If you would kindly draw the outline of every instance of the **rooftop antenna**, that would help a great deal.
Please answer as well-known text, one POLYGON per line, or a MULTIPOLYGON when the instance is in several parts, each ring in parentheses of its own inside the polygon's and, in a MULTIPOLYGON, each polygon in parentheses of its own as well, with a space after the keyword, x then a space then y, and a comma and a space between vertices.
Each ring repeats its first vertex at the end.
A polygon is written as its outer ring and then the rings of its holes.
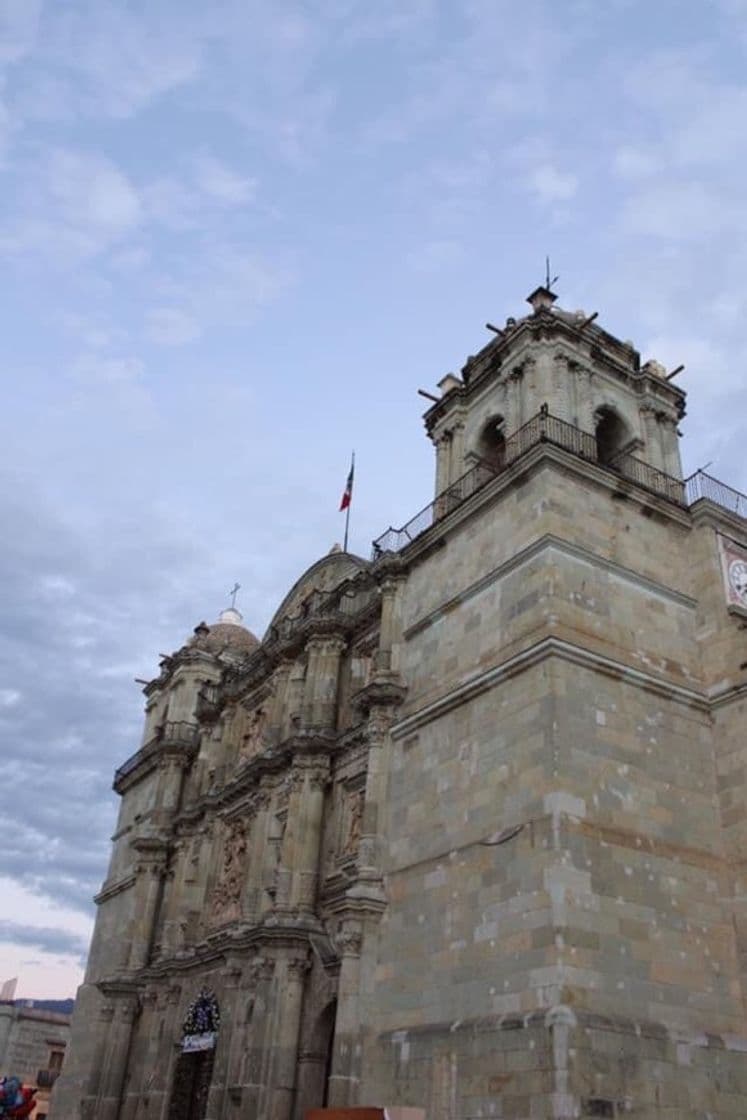
POLYGON ((554 284, 559 280, 559 276, 557 275, 551 279, 550 258, 546 256, 546 264, 545 287, 548 291, 551 291, 554 284))
POLYGON ((236 596, 241 587, 241 585, 237 582, 235 582, 234 586, 229 593, 231 597, 231 608, 235 610, 235 602, 236 596))

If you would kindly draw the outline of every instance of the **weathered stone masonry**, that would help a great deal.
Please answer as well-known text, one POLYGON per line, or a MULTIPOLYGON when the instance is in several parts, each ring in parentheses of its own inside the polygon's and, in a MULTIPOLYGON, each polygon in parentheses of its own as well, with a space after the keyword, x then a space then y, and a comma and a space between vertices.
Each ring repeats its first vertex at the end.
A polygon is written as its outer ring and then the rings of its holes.
POLYGON ((52 1102, 55 1120, 252 1116, 292 1120, 319 1104, 419 1104, 435 1119, 605 1116, 737 1118, 747 1110, 745 843, 747 839, 747 589, 740 591, 747 546, 744 498, 704 476, 682 483, 677 430, 685 398, 663 369, 579 314, 558 310, 552 293, 538 288, 530 316, 508 322, 458 376, 448 375, 424 420, 436 450, 436 500, 408 526, 382 535, 370 561, 336 551, 313 565, 290 591, 260 643, 231 609, 211 628, 202 624, 147 687, 144 744, 114 777, 122 802, 84 985, 76 1008, 72 1051, 52 1102), (186 1008, 203 988, 214 992, 221 1014, 215 1049, 200 1067, 205 1093, 188 1114, 173 1092, 186 1008))

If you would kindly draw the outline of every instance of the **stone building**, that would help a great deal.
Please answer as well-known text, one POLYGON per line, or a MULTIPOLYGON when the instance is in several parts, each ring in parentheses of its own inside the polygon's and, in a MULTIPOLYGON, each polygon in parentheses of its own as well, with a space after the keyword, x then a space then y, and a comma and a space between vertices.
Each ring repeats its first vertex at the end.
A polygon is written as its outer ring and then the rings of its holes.
POLYGON ((370 560, 336 551, 314 563, 289 592, 260 643, 231 609, 214 626, 201 625, 147 687, 143 745, 114 775, 121 808, 85 979, 76 1006, 71 1060, 52 1114, 58 1120, 300 1119, 307 1107, 356 1103, 423 1106, 431 1119, 603 1116, 734 1118, 747 1114, 747 864, 747 506, 745 497, 701 472, 683 483, 677 442, 686 399, 671 374, 583 314, 559 310, 553 293, 541 287, 529 297, 530 315, 507 321, 457 375, 445 376, 424 421, 436 451, 435 500, 406 526, 379 537, 370 560))
POLYGON ((17 1002, 0 1002, 0 1077, 19 1077, 24 1084, 37 1087, 36 1106, 32 1114, 32 1120, 47 1120, 50 1107, 50 1094, 61 1071, 70 1034, 70 1016, 17 1002))

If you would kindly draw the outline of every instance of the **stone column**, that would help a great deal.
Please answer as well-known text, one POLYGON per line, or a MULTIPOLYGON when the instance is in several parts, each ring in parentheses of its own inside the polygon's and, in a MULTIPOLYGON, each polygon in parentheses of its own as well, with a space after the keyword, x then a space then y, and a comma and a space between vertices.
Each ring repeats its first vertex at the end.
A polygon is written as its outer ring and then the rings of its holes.
POLYGON ((341 656, 346 646, 344 639, 337 635, 318 635, 310 638, 307 645, 308 662, 302 709, 302 725, 303 729, 334 730, 336 725, 337 699, 341 656))
MULTIPOLYGON (((283 854, 284 826, 282 818, 283 807, 281 803, 281 794, 285 786, 278 783, 277 779, 272 778, 264 780, 259 790, 267 797, 267 808, 265 814, 264 847, 261 859, 258 864, 261 868, 260 887, 260 914, 263 915, 279 905, 279 883, 281 875, 283 854)), ((289 896, 289 883, 284 895, 286 901, 289 896)))
POLYGON ((230 957, 220 975, 220 982, 217 994, 221 1015, 221 1023, 216 1047, 209 1094, 207 1115, 216 1118, 230 1114, 228 1107, 228 1087, 235 1081, 234 1042, 238 1033, 237 1012, 238 992, 242 977, 241 960, 230 957))
POLYGON ((393 569, 384 572, 381 584, 381 605, 379 635, 379 644, 374 657, 374 668, 376 674, 396 672, 398 663, 399 643, 401 636, 401 621, 399 617, 399 592, 404 584, 404 575, 393 569))
POLYGON ((451 437, 451 432, 443 432, 433 436, 436 453, 435 495, 436 499, 449 486, 449 464, 451 437))
POLYGON ((572 423, 575 412, 574 406, 575 400, 575 381, 574 372, 571 368, 567 356, 563 354, 555 354, 553 358, 550 393, 548 397, 549 412, 560 419, 572 423))
POLYGON ((274 1015, 277 1003, 274 975, 276 966, 275 959, 259 956, 254 958, 250 966, 248 980, 251 1005, 247 1010, 242 1047, 242 1066, 240 1079, 242 1088, 241 1115, 248 1117, 266 1117, 270 1109, 274 1027, 274 1015))
MULTIPOLYGON (((291 869, 290 909, 313 915, 316 901, 323 813, 325 791, 329 780, 329 760, 325 755, 297 758, 291 774, 292 792, 286 835, 288 842, 288 861, 284 860, 285 866, 291 869)), ((287 850, 284 844, 284 857, 287 850)))
MULTIPOLYGON (((114 1018, 115 1006, 113 1002, 108 1000, 102 1003, 98 1011, 96 1029, 97 1037, 90 1066, 87 1071, 88 1075, 87 1082, 82 1083, 81 1112, 81 1120, 95 1120, 97 1114, 96 1108, 100 1093, 104 1087, 103 1083, 106 1072, 105 1060, 109 1044, 109 1036, 114 1018)), ((58 1113, 59 1095, 52 1101, 52 1115, 56 1117, 58 1113)), ((64 1114, 60 1114, 60 1120, 65 1120, 64 1114)))
POLYGON ((269 1120, 291 1120, 295 1094, 302 1007, 305 978, 310 966, 306 953, 286 959, 283 978, 279 988, 280 1000, 275 1037, 270 1116, 269 1120))
POLYGON ((518 365, 511 370, 508 377, 505 407, 505 425, 507 437, 511 435, 520 428, 524 421, 523 394, 523 367, 518 365))
POLYGON ((363 935, 362 923, 354 917, 345 917, 342 922, 336 941, 341 957, 332 1067, 328 1093, 328 1106, 338 1108, 357 1104, 361 1072, 361 1049, 359 1042, 361 1019, 360 962, 363 935))
POLYGON ((643 424, 645 444, 644 456, 646 461, 660 470, 667 470, 663 462, 658 420, 654 408, 645 404, 640 410, 641 419, 643 424))
POLYGON ((153 942, 158 908, 161 898, 166 859, 166 847, 163 841, 142 837, 132 843, 138 854, 138 862, 136 866, 137 879, 135 884, 132 923, 132 930, 128 968, 134 970, 144 967, 148 962, 153 942))
POLYGON ((130 1054, 134 1024, 140 1009, 137 996, 117 996, 114 1005, 114 1012, 109 1029, 100 1088, 95 1113, 95 1120, 119 1120, 120 1112, 122 1106, 130 1054))
POLYGON ((118 1120, 135 1120, 139 1117, 149 1116, 150 1095, 157 1075, 155 1064, 159 1015, 157 1010, 158 992, 155 987, 147 986, 141 996, 141 1009, 137 1025, 133 1032, 129 1065, 132 1072, 127 1081, 118 1120))
POLYGON ((248 861, 244 888, 242 892, 242 917, 251 924, 258 920, 262 910, 262 896, 265 862, 270 798, 267 788, 256 791, 251 797, 250 808, 251 818, 247 825, 248 847, 248 861))
POLYGON ((180 1054, 181 1030, 180 1013, 182 1009, 182 990, 179 985, 171 984, 164 993, 162 1007, 164 1029, 158 1042, 156 1067, 158 1071, 158 1079, 154 1087, 154 1095, 156 1099, 153 1110, 153 1120, 167 1120, 173 1084, 175 1067, 180 1054))
POLYGON ((288 701, 289 681, 293 666, 293 661, 289 659, 283 659, 275 671, 272 680, 273 693, 268 714, 267 736, 269 743, 274 744, 282 740, 289 732, 289 720, 290 714, 288 701))
POLYGON ((465 426, 464 421, 460 419, 455 421, 452 428, 451 447, 449 461, 449 485, 464 474, 466 469, 464 461, 464 432, 465 426))
POLYGON ((160 825, 164 826, 170 823, 181 804, 185 773, 194 758, 192 751, 184 753, 184 749, 169 749, 164 752, 159 762, 158 784, 156 794, 156 813, 153 818, 160 825))
POLYGON ((682 479, 682 469, 677 428, 677 421, 672 417, 665 414, 660 417, 660 434, 662 450, 662 458, 665 472, 676 479, 682 479))

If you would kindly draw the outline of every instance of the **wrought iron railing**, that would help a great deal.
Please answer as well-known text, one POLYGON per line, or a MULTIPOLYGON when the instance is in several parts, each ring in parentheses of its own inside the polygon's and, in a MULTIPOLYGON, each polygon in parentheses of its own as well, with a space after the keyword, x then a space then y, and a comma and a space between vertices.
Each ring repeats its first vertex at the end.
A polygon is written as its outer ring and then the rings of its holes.
POLYGON ((120 782, 131 773, 145 760, 158 753, 163 747, 174 747, 188 749, 194 747, 198 742, 199 729, 196 724, 185 721, 168 721, 159 727, 152 738, 134 754, 115 772, 113 785, 115 789, 120 782))
POLYGON ((600 463, 596 436, 552 415, 544 408, 523 426, 506 438, 501 461, 493 465, 480 461, 401 528, 391 527, 373 542, 373 560, 386 551, 399 552, 424 531, 450 513, 494 477, 502 472, 533 448, 542 443, 550 443, 586 460, 596 463, 681 506, 685 501, 685 490, 683 482, 631 455, 627 455, 611 463, 600 463))
POLYGON ((681 505, 685 504, 685 486, 684 482, 631 455, 625 455, 614 461, 611 468, 619 471, 624 477, 681 505))
POLYGON ((451 512, 480 489, 496 475, 496 469, 481 461, 463 475, 399 529, 391 527, 373 542, 373 558, 375 559, 384 552, 398 552, 433 524, 451 512))
POLYGON ((685 485, 688 505, 692 505, 697 501, 703 499, 708 500, 743 518, 747 518, 747 495, 719 481, 700 469, 686 480, 685 485))

